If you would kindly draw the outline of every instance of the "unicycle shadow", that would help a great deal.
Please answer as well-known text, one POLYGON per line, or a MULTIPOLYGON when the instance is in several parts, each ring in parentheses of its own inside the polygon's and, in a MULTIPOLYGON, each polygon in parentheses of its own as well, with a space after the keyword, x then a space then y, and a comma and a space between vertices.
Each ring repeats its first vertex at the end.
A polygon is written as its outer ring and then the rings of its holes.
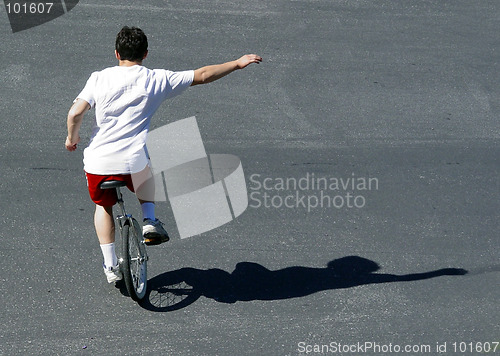
POLYGON ((239 262, 232 273, 219 269, 202 270, 193 268, 184 268, 164 273, 155 277, 148 281, 149 291, 144 300, 140 303, 143 308, 157 312, 165 312, 177 310, 184 308, 195 302, 201 296, 223 303, 232 303, 259 300, 265 301, 286 299, 302 297, 321 291, 349 288, 369 284, 373 284, 416 281, 444 276, 456 276, 468 274, 466 270, 458 268, 447 268, 427 272, 401 275, 374 273, 381 268, 376 262, 357 256, 347 256, 329 262, 325 268, 316 268, 300 266, 295 266, 273 271, 253 262, 239 262))

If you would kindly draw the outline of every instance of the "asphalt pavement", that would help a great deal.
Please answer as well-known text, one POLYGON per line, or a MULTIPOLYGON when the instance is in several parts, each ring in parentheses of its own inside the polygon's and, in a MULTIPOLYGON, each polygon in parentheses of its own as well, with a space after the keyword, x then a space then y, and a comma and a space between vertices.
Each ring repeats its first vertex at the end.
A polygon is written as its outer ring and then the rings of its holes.
MULTIPOLYGON (((500 351, 499 300, 500 290, 499 229, 500 109, 500 3, 496 1, 285 0, 267 1, 83 1, 53 20, 13 34, 5 4, 0 7, 1 60, 0 77, 0 271, 1 312, 0 355, 299 355, 476 354, 500 351), (149 248, 149 291, 144 303, 133 303, 121 285, 107 285, 102 269, 102 259, 92 221, 93 205, 87 194, 81 154, 91 134, 93 111, 88 113, 81 129, 82 145, 72 154, 64 149, 67 111, 92 72, 114 65, 114 38, 123 25, 142 27, 149 39, 149 54, 144 66, 182 71, 234 59, 246 53, 258 53, 264 61, 206 86, 195 87, 160 107, 153 120, 152 129, 195 115, 206 152, 236 155, 241 160, 248 191, 247 211, 229 223, 196 236, 181 240, 169 202, 159 202, 157 210, 172 238, 169 243, 149 248)), ((132 195, 125 195, 127 207, 136 215, 141 215, 132 195)))

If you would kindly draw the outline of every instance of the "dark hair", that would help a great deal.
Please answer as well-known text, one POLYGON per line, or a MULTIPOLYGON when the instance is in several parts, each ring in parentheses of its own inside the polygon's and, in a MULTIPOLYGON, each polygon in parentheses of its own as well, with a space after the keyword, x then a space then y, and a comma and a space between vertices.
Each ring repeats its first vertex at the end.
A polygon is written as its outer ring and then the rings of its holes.
POLYGON ((117 35, 116 39, 115 48, 120 56, 120 60, 142 61, 146 53, 148 48, 148 44, 147 37, 141 29, 135 27, 131 27, 124 26, 121 30, 117 35))

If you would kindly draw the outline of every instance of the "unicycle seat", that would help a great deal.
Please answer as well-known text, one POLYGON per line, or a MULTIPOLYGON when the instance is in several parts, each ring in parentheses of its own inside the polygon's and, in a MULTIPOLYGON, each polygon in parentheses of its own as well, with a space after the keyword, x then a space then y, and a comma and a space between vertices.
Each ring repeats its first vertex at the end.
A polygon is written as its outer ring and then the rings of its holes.
POLYGON ((123 187, 127 185, 128 184, 124 181, 110 180, 111 181, 106 181, 101 183, 100 186, 101 189, 110 189, 114 188, 123 187))

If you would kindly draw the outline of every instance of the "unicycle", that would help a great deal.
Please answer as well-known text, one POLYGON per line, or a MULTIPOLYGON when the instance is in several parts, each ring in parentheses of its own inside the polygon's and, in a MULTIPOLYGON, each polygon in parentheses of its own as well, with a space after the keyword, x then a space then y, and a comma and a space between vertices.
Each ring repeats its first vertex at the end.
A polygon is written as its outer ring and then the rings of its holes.
POLYGON ((118 260, 128 294, 133 300, 138 301, 142 300, 146 294, 147 288, 147 264, 148 258, 140 225, 131 215, 126 213, 122 193, 121 195, 120 187, 126 186, 126 182, 120 181, 106 181, 100 184, 101 189, 116 189, 117 197, 117 202, 120 208, 121 214, 116 217, 119 227, 121 238, 121 252, 118 260))

